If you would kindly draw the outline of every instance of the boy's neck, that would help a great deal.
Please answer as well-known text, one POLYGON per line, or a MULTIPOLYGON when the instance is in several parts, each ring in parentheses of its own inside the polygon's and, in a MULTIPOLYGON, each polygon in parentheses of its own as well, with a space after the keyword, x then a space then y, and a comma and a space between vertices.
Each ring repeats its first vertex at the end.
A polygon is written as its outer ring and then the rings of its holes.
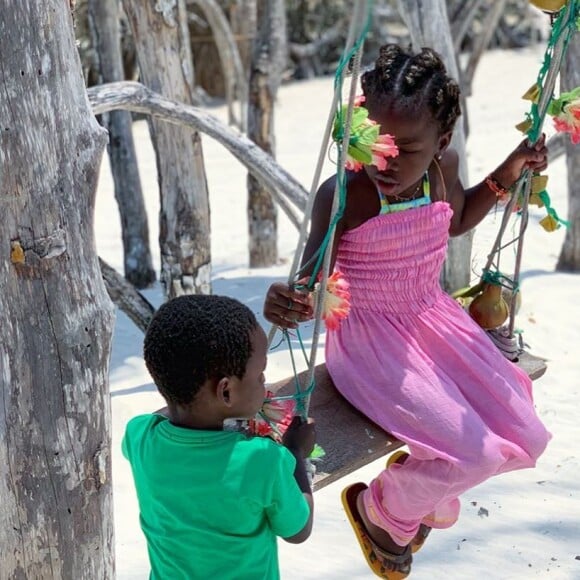
POLYGON ((223 430, 223 426, 224 418, 220 416, 216 416, 205 409, 200 412, 192 406, 184 406, 168 403, 166 410, 163 414, 168 417, 171 423, 179 427, 190 429, 203 430, 223 430))

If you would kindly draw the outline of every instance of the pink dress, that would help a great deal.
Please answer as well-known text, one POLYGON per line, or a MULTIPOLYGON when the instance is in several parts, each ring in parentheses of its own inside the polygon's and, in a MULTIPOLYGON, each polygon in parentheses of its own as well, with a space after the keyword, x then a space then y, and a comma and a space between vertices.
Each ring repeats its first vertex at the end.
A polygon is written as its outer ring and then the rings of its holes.
POLYGON ((386 529, 400 545, 408 545, 422 523, 435 527, 448 527, 456 521, 459 511, 458 497, 462 492, 499 473, 533 466, 551 437, 536 415, 531 397, 531 383, 527 375, 503 356, 483 331, 455 301, 441 290, 439 278, 446 251, 452 209, 446 201, 434 203, 395 213, 382 213, 341 236, 336 265, 350 283, 352 310, 338 329, 327 333, 326 364, 338 390, 357 408, 380 426, 408 444, 412 456, 402 465, 395 465, 381 473, 370 485, 364 496, 367 511, 374 523, 386 529))

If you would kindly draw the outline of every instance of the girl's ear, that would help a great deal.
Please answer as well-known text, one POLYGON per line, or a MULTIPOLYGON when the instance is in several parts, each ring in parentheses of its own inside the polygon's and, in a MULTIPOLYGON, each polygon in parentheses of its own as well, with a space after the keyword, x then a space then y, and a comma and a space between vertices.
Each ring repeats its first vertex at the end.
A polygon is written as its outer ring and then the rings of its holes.
POLYGON ((452 132, 450 131, 440 136, 438 140, 437 154, 440 158, 449 146, 451 142, 452 136, 452 132))
POLYGON ((228 407, 231 407, 232 403, 232 387, 231 383, 230 378, 224 377, 218 381, 215 388, 215 393, 217 397, 219 402, 228 407))

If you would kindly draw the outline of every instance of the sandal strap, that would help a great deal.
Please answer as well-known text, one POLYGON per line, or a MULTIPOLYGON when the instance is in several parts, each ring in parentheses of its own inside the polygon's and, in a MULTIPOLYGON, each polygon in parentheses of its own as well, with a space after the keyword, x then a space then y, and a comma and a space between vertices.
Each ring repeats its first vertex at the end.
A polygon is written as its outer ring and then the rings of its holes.
POLYGON ((406 546, 405 550, 400 554, 396 554, 387 551, 377 546, 375 542, 371 541, 372 546, 373 550, 377 556, 390 563, 401 566, 408 564, 409 568, 412 560, 412 553, 410 545, 406 546))

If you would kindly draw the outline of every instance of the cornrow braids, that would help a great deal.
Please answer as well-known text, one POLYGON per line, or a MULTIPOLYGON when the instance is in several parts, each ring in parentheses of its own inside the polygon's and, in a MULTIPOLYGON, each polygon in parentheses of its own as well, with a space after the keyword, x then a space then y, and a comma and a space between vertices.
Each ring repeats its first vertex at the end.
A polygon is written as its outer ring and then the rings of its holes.
POLYGON ((144 357, 147 368, 160 392, 166 400, 179 404, 186 405, 192 402, 202 385, 208 380, 232 376, 243 378, 252 352, 251 335, 259 325, 251 310, 237 300, 223 296, 189 295, 172 299, 161 306, 154 316, 147 330, 144 342, 144 357))
POLYGON ((444 64, 438 53, 429 48, 424 48, 417 54, 405 50, 394 43, 382 46, 374 68, 364 73, 361 78, 362 89, 367 100, 382 105, 391 105, 399 109, 410 111, 416 111, 426 107, 437 124, 440 134, 452 131, 461 112, 460 105, 460 90, 457 82, 448 75, 444 64))

